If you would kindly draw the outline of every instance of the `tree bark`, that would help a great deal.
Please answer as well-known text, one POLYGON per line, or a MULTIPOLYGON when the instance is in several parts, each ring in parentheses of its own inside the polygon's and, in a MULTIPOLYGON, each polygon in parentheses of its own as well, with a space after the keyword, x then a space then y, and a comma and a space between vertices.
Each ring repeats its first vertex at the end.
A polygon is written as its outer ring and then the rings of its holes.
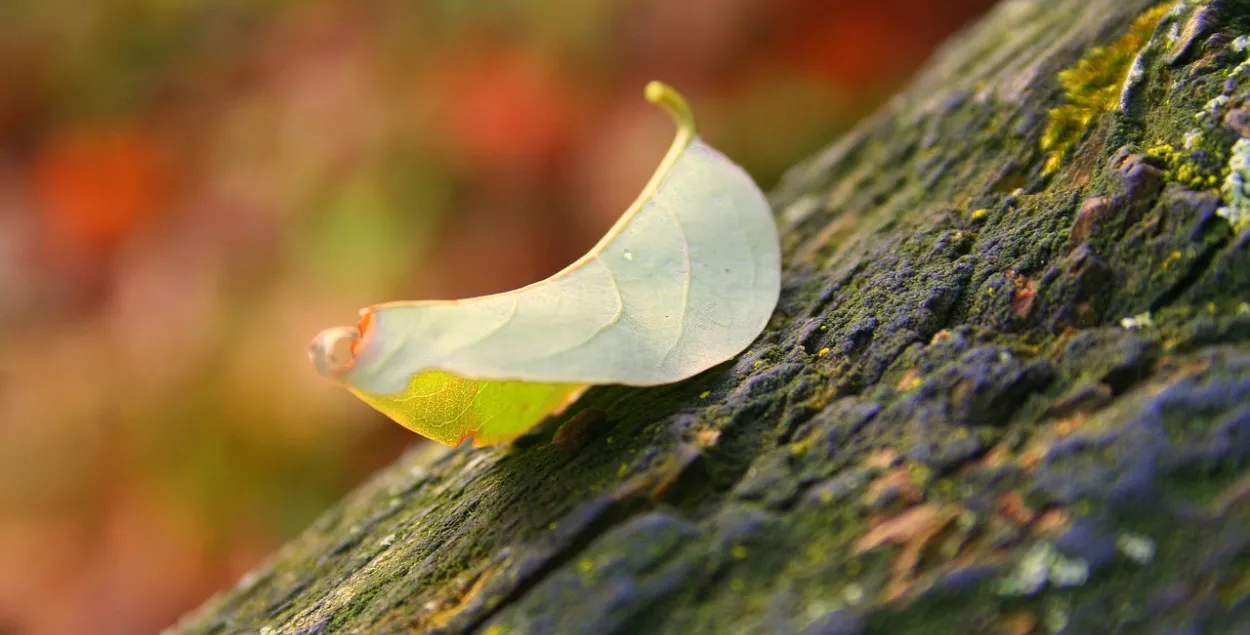
POLYGON ((680 384, 648 389, 608 387, 591 390, 563 418, 602 409, 607 420, 582 417, 553 438, 554 424, 508 447, 434 452, 420 445, 335 506, 264 564, 170 629, 170 633, 812 633, 1248 633, 1250 622, 1250 224, 1238 218, 1250 112, 1240 107, 1250 82, 1248 0, 1061 0, 1013 0, 946 45, 906 91, 840 141, 790 171, 773 193, 785 256, 782 298, 769 330, 736 360, 680 384))

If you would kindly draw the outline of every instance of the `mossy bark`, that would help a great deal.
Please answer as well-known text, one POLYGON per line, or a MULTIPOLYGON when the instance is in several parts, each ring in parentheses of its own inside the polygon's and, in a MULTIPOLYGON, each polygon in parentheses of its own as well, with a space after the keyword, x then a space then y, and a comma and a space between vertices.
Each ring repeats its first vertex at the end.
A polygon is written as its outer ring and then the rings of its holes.
POLYGON ((1155 0, 1014 0, 944 47, 906 91, 828 150, 793 169, 771 196, 783 231, 785 266, 782 299, 768 331, 738 359, 680 384, 650 389, 601 388, 591 391, 570 412, 603 410, 553 435, 553 425, 508 447, 431 453, 420 446, 349 496, 242 581, 172 627, 171 633, 624 633, 1250 633, 1250 232, 1230 226, 1227 165, 1250 116, 1240 105, 1250 86, 1240 34, 1250 34, 1250 1, 1180 1, 1147 16, 1155 0))

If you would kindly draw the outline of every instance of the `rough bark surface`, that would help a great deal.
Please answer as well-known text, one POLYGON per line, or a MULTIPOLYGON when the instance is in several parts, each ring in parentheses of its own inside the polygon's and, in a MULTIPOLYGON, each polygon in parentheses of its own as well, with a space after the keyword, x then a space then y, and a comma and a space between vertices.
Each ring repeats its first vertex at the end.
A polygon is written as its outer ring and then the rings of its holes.
POLYGON ((1238 178, 1250 163, 1250 112, 1240 106, 1250 87, 1248 0, 1013 0, 947 45, 906 91, 831 148, 792 170, 772 196, 783 231, 785 266, 782 300, 767 332, 738 359, 684 383, 653 389, 596 388, 568 413, 604 411, 607 417, 582 416, 553 435, 553 425, 508 447, 434 453, 418 447, 341 502, 255 571, 170 629, 171 633, 817 633, 1249 633, 1250 621, 1250 240, 1238 178))

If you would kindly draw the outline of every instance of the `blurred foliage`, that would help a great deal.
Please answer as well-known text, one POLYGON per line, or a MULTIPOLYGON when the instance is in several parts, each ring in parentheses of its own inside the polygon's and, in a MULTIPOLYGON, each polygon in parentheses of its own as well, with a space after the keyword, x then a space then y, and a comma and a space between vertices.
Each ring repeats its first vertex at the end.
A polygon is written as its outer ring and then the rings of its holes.
POLYGON ((642 186, 672 136, 669 122, 640 98, 646 80, 663 79, 688 94, 707 139, 748 168, 766 189, 791 164, 861 117, 910 73, 946 35, 991 5, 991 0, 685 0, 364 0, 348 2, 277 0, 9 0, 0 29, 0 346, 0 550, 0 633, 152 633, 249 568, 355 483, 417 439, 318 378, 303 356, 307 340, 322 327, 353 321, 357 307, 385 300, 473 295, 512 288, 550 275, 592 245, 642 186))

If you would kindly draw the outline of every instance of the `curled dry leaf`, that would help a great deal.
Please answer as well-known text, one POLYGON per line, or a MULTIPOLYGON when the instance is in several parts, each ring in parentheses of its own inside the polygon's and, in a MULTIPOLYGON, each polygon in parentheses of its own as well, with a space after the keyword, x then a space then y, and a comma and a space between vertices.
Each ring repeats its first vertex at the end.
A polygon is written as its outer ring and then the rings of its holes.
POLYGON ((393 302, 364 308, 358 326, 326 329, 309 346, 309 356, 318 370, 403 426, 441 443, 454 445, 469 437, 478 446, 509 442, 564 405, 584 386, 593 384, 658 385, 686 379, 737 355, 763 331, 778 301, 780 286, 780 245, 770 205, 749 174, 696 136, 693 117, 683 98, 671 88, 654 81, 646 87, 647 99, 666 108, 678 124, 676 139, 643 192, 596 246, 567 268, 549 278, 511 292, 454 301, 393 302))

